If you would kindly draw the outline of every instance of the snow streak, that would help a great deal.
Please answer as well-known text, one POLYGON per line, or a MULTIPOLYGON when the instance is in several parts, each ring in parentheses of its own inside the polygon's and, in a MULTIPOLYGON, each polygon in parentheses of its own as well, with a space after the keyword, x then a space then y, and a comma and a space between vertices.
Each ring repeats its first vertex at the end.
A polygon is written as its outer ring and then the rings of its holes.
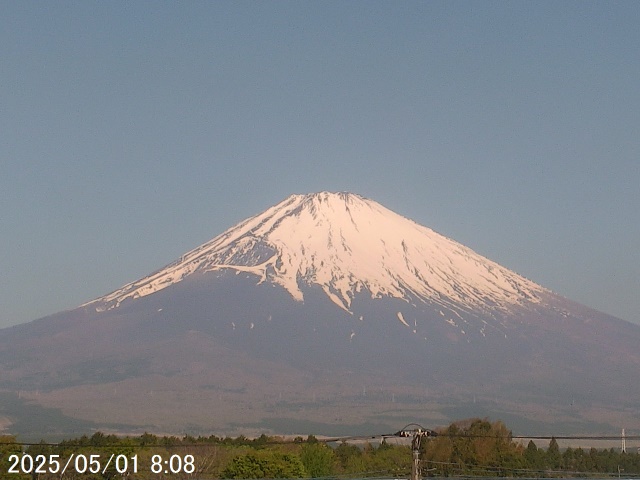
POLYGON ((509 311, 515 306, 539 302, 544 288, 481 256, 462 245, 393 212, 373 201, 354 194, 322 192, 308 195, 293 195, 259 215, 250 218, 184 255, 174 263, 138 281, 129 284, 106 296, 88 303, 101 310, 116 307, 125 300, 146 296, 176 283, 196 272, 212 272, 228 269, 255 274, 260 282, 270 282, 282 286, 296 301, 304 301, 304 286, 318 285, 334 303, 349 312, 355 294, 364 293, 374 298, 393 297, 411 301, 422 300, 448 307, 459 307, 471 309, 509 311))

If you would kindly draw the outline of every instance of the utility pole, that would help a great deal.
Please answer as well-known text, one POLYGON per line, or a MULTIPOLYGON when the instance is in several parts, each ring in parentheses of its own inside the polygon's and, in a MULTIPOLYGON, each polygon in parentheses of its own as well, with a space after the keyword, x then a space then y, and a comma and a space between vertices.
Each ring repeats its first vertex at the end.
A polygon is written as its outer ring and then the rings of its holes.
POLYGON ((419 453, 421 441, 422 437, 418 434, 414 434, 412 441, 412 461, 411 480, 420 480, 421 478, 420 462, 419 453))
POLYGON ((420 449, 423 437, 434 436, 438 435, 435 431, 424 428, 416 424, 408 425, 402 430, 394 434, 395 436, 402 437, 412 437, 412 441, 411 445, 412 449, 412 457, 411 480, 421 480, 420 449), (413 427, 415 428, 408 428, 413 427))

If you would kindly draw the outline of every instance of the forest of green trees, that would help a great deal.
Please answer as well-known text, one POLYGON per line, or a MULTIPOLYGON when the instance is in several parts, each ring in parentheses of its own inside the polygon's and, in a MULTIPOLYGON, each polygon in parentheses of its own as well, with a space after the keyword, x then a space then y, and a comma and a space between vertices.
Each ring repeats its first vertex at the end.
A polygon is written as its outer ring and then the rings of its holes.
MULTIPOLYGON (((255 439, 210 437, 163 437, 147 434, 136 437, 119 437, 98 432, 90 437, 85 436, 53 444, 44 443, 23 445, 10 436, 0 436, 0 479, 28 480, 73 479, 189 479, 320 478, 408 478, 411 467, 411 446, 392 437, 375 443, 361 442, 339 442, 328 444, 313 437, 288 439, 263 435, 255 439)), ((422 475, 434 477, 471 476, 548 478, 596 476, 601 478, 611 476, 628 478, 640 475, 640 456, 637 452, 623 453, 618 449, 560 449, 554 438, 544 445, 536 445, 532 440, 526 445, 513 439, 511 433, 503 423, 479 419, 470 419, 454 423, 438 431, 438 435, 423 439, 420 452, 422 475)))

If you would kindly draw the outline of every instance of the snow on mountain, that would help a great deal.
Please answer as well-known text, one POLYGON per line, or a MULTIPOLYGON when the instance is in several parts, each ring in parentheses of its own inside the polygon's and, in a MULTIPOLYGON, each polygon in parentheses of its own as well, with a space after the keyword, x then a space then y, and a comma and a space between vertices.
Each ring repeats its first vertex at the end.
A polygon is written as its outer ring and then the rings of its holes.
MULTIPOLYGON (((79 308, 0 331, 0 391, 23 395, 24 407, 16 414, 17 400, 0 407, 0 417, 17 418, 16 426, 27 425, 37 405, 100 429, 127 424, 138 431, 186 432, 195 424, 207 432, 286 425, 379 424, 382 418, 391 423, 413 419, 418 411, 427 418, 452 420, 463 415, 517 418, 528 429, 534 416, 543 432, 558 427, 584 431, 586 425, 630 425, 629 400, 640 397, 640 328, 567 300, 479 255, 464 246, 356 194, 323 192, 310 195, 295 195, 228 230, 156 272, 79 308)), ((38 430, 59 431, 57 414, 49 424, 39 423, 38 430)))
POLYGON ((355 294, 366 294, 374 298, 393 297, 412 302, 423 301, 438 304, 444 307, 486 311, 495 310, 507 312, 515 307, 540 302, 546 289, 479 255, 462 245, 393 212, 373 201, 355 194, 322 192, 308 195, 293 195, 262 213, 246 220, 186 254, 168 266, 142 279, 129 284, 103 297, 88 303, 99 311, 118 307, 124 301, 147 296, 176 283, 195 273, 215 272, 227 269, 255 274, 258 282, 271 282, 282 287, 297 301, 304 301, 304 286, 318 285, 335 304, 349 312, 355 294))

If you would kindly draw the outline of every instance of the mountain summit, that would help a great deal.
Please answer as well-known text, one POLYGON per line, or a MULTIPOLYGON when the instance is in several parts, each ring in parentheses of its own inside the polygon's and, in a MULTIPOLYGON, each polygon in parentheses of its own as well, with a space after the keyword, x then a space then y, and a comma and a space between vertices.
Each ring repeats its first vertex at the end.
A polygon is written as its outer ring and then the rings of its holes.
POLYGON ((186 254, 165 268, 88 304, 100 310, 118 307, 124 301, 149 295, 183 280, 193 274, 226 270, 251 273, 261 281, 280 285, 297 301, 304 301, 304 289, 316 285, 337 305, 350 313, 354 296, 364 292, 372 298, 391 297, 440 305, 444 307, 470 311, 478 310, 507 312, 527 304, 540 303, 540 294, 549 292, 540 286, 479 255, 462 245, 393 212, 373 201, 351 193, 320 193, 305 195, 293 195, 262 213, 246 220, 186 254))
POLYGON ((528 434, 576 431, 597 424, 597 428, 640 428, 640 420, 628 418, 630 399, 640 397, 640 327, 569 301, 460 244, 391 211, 373 201, 351 193, 320 193, 294 196, 242 222, 152 274, 75 309, 0 331, 0 416, 15 432, 28 434, 35 408, 40 408, 41 429, 31 433, 40 438, 47 432, 111 428, 121 431, 216 433, 274 432, 303 434, 380 433, 414 421, 436 426, 458 418, 473 416, 501 418, 528 434))

